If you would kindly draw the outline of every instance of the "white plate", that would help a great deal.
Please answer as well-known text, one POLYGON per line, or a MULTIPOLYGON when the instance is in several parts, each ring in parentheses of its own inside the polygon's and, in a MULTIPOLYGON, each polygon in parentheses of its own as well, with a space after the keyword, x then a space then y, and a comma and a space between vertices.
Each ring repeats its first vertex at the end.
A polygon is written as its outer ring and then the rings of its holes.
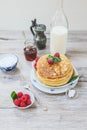
MULTIPOLYGON (((66 85, 55 87, 50 86, 46 86, 46 85, 38 81, 37 76, 36 78, 36 74, 34 70, 32 70, 31 77, 31 81, 34 86, 35 87, 40 90, 46 93, 52 94, 56 94, 63 93, 70 89, 75 87, 78 81, 79 77, 75 80, 71 82, 66 84, 66 85)), ((76 71, 75 67, 73 67, 75 72, 75 75, 78 75, 77 70, 76 71)))
POLYGON ((0 54, 0 69, 5 71, 9 71, 13 70, 16 66, 18 62, 18 57, 16 55, 7 53, 5 54, 0 54))

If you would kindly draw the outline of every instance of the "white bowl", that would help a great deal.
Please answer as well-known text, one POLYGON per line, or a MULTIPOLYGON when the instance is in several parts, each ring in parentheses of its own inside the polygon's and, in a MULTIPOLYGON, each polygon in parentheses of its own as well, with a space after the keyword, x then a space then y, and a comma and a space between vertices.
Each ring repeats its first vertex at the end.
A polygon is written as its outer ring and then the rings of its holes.
POLYGON ((30 95, 31 103, 31 104, 25 107, 21 107, 17 106, 14 104, 18 109, 26 109, 32 106, 35 100, 34 95, 31 91, 24 89, 22 90, 20 90, 16 91, 16 93, 20 91, 24 93, 22 94, 29 94, 30 95))
POLYGON ((15 54, 11 54, 5 53, 7 54, 0 54, 0 69, 4 71, 10 71, 16 68, 18 62, 18 58, 15 54))

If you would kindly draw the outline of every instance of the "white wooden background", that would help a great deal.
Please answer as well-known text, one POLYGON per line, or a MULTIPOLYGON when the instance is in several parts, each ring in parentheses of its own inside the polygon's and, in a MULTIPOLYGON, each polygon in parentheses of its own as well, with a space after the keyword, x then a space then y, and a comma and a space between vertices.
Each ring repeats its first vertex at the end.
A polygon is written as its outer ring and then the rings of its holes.
MULTIPOLYGON (((48 31, 49 29, 50 22, 57 8, 57 4, 58 0, 0 0, 0 30, 28 30, 32 19, 37 18, 39 23, 42 23, 47 25, 48 31)), ((87 30, 87 0, 64 0, 64 9, 69 21, 69 24, 70 30, 87 30)))

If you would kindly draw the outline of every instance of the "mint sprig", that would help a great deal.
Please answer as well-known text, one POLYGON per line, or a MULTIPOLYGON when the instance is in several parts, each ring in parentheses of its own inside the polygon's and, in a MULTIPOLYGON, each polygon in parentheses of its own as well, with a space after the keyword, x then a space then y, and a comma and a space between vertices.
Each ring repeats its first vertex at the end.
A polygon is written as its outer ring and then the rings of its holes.
POLYGON ((75 80, 79 77, 78 75, 74 75, 69 81, 69 83, 75 80))
POLYGON ((53 59, 54 63, 57 63, 61 61, 61 59, 57 57, 54 57, 53 59))

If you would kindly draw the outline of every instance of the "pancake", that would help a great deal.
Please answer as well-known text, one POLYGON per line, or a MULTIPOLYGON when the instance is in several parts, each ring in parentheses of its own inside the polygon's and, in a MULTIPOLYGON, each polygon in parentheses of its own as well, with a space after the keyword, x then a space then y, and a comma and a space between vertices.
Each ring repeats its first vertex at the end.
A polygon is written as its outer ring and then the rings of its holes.
POLYGON ((48 63, 47 58, 49 54, 41 56, 37 63, 37 68, 36 75, 39 81, 46 85, 51 86, 55 86, 53 87, 58 86, 60 86, 66 84, 71 78, 73 74, 73 67, 70 61, 66 56, 62 54, 60 55, 61 61, 56 63, 50 64, 48 63))

